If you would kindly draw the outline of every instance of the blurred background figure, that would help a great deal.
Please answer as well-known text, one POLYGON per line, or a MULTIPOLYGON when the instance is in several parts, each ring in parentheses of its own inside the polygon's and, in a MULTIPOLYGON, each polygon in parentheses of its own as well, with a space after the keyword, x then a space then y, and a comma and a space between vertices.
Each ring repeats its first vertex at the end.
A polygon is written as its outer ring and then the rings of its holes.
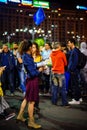
MULTIPOLYGON (((42 92, 45 94, 49 94, 50 84, 50 67, 46 66, 45 66, 44 70, 45 69, 43 73, 43 76, 42 81, 43 79, 42 92)), ((43 62, 44 61, 48 59, 49 59, 50 55, 50 54, 52 51, 51 43, 47 42, 46 41, 44 48, 41 53, 42 57, 43 62)))
POLYGON ((18 65, 17 67, 18 63, 17 56, 18 48, 18 44, 17 43, 13 43, 13 47, 12 52, 14 56, 15 60, 15 66, 14 79, 14 83, 15 89, 19 89, 20 81, 19 75, 18 72, 18 65))
POLYGON ((16 56, 18 48, 18 44, 17 43, 13 43, 13 52, 14 56, 16 56))
POLYGON ((5 95, 5 93, 7 88, 9 88, 11 95, 12 97, 14 94, 15 89, 14 84, 14 77, 15 63, 15 59, 13 53, 8 49, 8 45, 4 44, 2 49, 3 49, 1 53, 0 54, 0 66, 6 66, 6 67, 1 77, 2 88, 5 95))
POLYGON ((5 65, 4 67, 0 67, 0 114, 2 114, 3 113, 5 109, 9 108, 9 106, 7 102, 5 100, 3 96, 4 96, 2 88, 1 79, 1 74, 2 76, 4 69, 5 71, 5 65))
POLYGON ((3 119, 8 120, 14 117, 15 115, 16 114, 12 111, 11 110, 9 105, 4 98, 4 96, 2 88, 1 79, 1 75, 2 75, 4 70, 5 70, 6 67, 4 66, 2 67, 0 67, 0 119, 3 119))
MULTIPOLYGON (((81 77, 82 91, 82 95, 87 95, 87 62, 85 66, 82 70, 81 68, 80 75, 81 73, 81 77)), ((87 56, 87 43, 85 42, 81 42, 80 46, 80 50, 83 54, 87 56)))
POLYGON ((17 67, 19 79, 19 89, 22 91, 23 95, 24 96, 25 96, 26 90, 26 73, 23 62, 22 57, 23 53, 22 55, 21 48, 22 44, 20 42, 16 56, 17 60, 17 67))

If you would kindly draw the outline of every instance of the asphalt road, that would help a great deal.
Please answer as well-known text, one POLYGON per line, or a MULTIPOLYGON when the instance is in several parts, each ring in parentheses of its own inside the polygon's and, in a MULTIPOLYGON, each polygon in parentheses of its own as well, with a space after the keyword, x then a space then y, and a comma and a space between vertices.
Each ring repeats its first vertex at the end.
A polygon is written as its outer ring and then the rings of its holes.
MULTIPOLYGON (((39 102, 40 112, 37 114, 35 114, 35 118, 36 122, 42 125, 42 126, 41 130, 87 130, 87 102, 87 97, 85 97, 83 98, 83 102, 79 105, 72 105, 72 106, 68 108, 59 106, 60 105, 56 106, 51 104, 51 100, 49 96, 40 96, 40 104, 39 102)), ((28 121, 28 117, 27 108, 26 108, 24 116, 25 116, 27 120, 26 123, 17 123, 16 121, 16 117, 18 113, 20 107, 21 101, 22 103, 23 98, 22 94, 20 92, 16 92, 16 95, 14 97, 10 97, 9 95, 5 97, 6 100, 9 104, 12 110, 13 109, 15 111, 16 115, 15 117, 7 121, 5 120, 0 120, 0 130, 31 130, 31 128, 28 128, 27 125, 28 121)), ((61 102, 61 98, 59 98, 59 105, 61 102)))

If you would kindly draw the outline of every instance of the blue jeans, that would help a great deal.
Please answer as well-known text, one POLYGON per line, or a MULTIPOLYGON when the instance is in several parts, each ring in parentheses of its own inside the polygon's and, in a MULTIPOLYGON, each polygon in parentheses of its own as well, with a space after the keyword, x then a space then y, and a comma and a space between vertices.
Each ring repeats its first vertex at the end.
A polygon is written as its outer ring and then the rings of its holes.
POLYGON ((67 105, 68 104, 67 99, 66 86, 66 82, 65 75, 63 74, 56 74, 61 81, 61 87, 59 83, 58 86, 55 86, 54 82, 52 80, 52 90, 51 88, 52 92, 52 102, 53 104, 57 104, 58 98, 58 93, 61 92, 62 100, 62 105, 67 105))
POLYGON ((70 73, 66 71, 65 73, 66 83, 66 89, 68 93, 69 85, 70 77, 70 73))
POLYGON ((24 70, 20 69, 22 70, 19 70, 19 74, 20 82, 20 87, 22 91, 22 92, 26 92, 26 88, 25 84, 26 76, 24 70))

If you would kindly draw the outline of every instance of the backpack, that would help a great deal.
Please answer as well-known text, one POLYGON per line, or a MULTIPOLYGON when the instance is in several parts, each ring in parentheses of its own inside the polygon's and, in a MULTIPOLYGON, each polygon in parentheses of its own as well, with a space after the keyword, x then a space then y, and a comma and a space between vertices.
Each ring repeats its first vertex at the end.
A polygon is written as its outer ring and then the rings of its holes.
POLYGON ((82 53, 79 49, 77 49, 78 51, 78 63, 77 68, 79 69, 83 69, 85 66, 87 62, 87 56, 82 53))

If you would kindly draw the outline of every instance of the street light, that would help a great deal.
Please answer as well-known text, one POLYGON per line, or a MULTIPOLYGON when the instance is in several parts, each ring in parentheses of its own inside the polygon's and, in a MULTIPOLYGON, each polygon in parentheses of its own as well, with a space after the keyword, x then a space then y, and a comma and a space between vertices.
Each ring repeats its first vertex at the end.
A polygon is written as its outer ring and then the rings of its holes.
POLYGON ((75 37, 77 38, 78 46, 80 46, 80 36, 78 35, 75 37))
POLYGON ((32 41, 34 41, 35 33, 38 31, 34 28, 32 29, 30 29, 29 32, 32 36, 32 41))

